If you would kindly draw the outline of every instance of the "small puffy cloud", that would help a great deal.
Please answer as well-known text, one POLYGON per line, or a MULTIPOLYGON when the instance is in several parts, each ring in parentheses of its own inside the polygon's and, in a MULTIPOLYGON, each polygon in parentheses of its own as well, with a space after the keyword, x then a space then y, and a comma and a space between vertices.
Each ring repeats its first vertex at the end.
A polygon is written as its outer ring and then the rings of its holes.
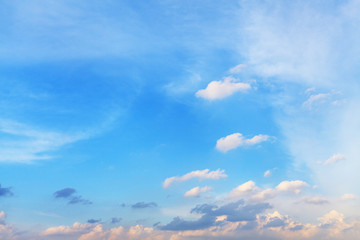
POLYGON ((163 182, 163 186, 164 188, 168 188, 169 186, 175 182, 181 182, 189 180, 195 178, 202 180, 208 179, 217 180, 222 178, 226 178, 227 176, 224 172, 226 171, 218 169, 215 171, 210 171, 209 169, 205 169, 203 170, 199 170, 193 171, 184 175, 179 177, 177 176, 168 178, 163 182))
POLYGON ((270 189, 267 189, 263 190, 256 194, 252 197, 252 200, 257 201, 262 201, 267 200, 276 196, 279 192, 274 189, 268 188, 270 189))
POLYGON ((234 78, 230 76, 231 77, 226 77, 221 81, 213 81, 209 83, 207 87, 196 92, 196 96, 202 98, 210 100, 222 99, 240 91, 244 92, 250 89, 251 88, 250 84, 246 83, 236 82, 237 80, 234 78))
POLYGON ((53 193, 54 198, 62 198, 68 200, 68 204, 81 204, 85 205, 92 204, 92 202, 86 199, 79 195, 74 195, 77 191, 73 188, 64 188, 53 193))
POLYGON ((346 159, 345 155, 341 154, 335 154, 330 157, 330 158, 323 162, 323 166, 324 164, 325 166, 331 164, 336 163, 340 161, 344 161, 346 159))
POLYGON ((250 194, 256 192, 258 188, 256 186, 255 182, 251 181, 249 181, 247 182, 242 184, 237 187, 230 192, 228 196, 231 198, 240 197, 242 197, 250 194))
POLYGON ((296 181, 284 181, 279 184, 276 188, 277 191, 282 192, 288 192, 292 193, 299 194, 303 188, 307 187, 308 185, 307 183, 299 180, 294 180, 296 181))
POLYGON ((264 176, 264 177, 268 177, 271 176, 271 172, 272 171, 269 170, 265 171, 264 176))
POLYGON ((111 224, 114 224, 118 223, 123 219, 121 218, 113 217, 111 220, 111 224))
POLYGON ((252 200, 257 201, 262 201, 270 199, 275 197, 280 194, 284 193, 288 193, 299 194, 302 190, 304 188, 308 186, 309 185, 305 182, 298 180, 294 180, 296 181, 284 181, 277 185, 276 188, 269 188, 261 191, 257 193, 252 196, 252 200))
POLYGON ((71 196, 72 194, 76 193, 76 190, 72 188, 65 188, 61 190, 56 191, 54 194, 53 194, 55 198, 67 198, 71 196))
POLYGON ((157 204, 154 202, 147 202, 149 203, 143 202, 139 202, 134 204, 131 206, 131 208, 136 209, 152 208, 157 207, 157 204))
POLYGON ((355 200, 356 198, 357 197, 353 194, 345 194, 343 195, 342 195, 340 199, 344 201, 351 200, 355 200))
POLYGON ((321 205, 327 204, 330 202, 325 198, 316 196, 314 197, 304 197, 298 202, 307 203, 305 204, 321 205))
POLYGON ((76 222, 71 226, 61 226, 51 227, 45 230, 40 233, 40 236, 48 236, 55 235, 59 236, 64 235, 72 235, 83 234, 89 231, 93 228, 93 224, 86 223, 84 224, 77 222, 76 222))
POLYGON ((100 219, 90 219, 86 222, 92 224, 98 223, 102 220, 100 219))
POLYGON ((240 133, 234 133, 224 137, 223 137, 218 140, 217 139, 216 149, 224 153, 228 151, 236 148, 240 146, 249 146, 261 143, 261 142, 268 141, 270 137, 267 135, 257 135, 249 139, 247 139, 240 133))
POLYGON ((6 188, 3 188, 0 183, 0 197, 13 196, 13 194, 10 187, 6 188))
POLYGON ((245 67, 246 69, 246 65, 244 64, 238 64, 238 65, 230 69, 229 68, 229 73, 234 74, 240 73, 245 67))
POLYGON ((191 189, 184 194, 185 197, 199 197, 201 193, 207 192, 213 189, 212 187, 206 186, 204 187, 195 187, 191 189))

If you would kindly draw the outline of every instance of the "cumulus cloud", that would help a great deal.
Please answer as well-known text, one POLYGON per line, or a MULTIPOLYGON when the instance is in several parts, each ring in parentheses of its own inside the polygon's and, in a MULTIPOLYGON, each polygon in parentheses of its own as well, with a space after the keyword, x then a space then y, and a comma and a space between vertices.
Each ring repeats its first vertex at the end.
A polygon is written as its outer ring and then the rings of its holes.
POLYGON ((199 170, 193 171, 184 175, 179 177, 177 176, 172 177, 165 179, 165 181, 163 183, 163 187, 166 188, 171 187, 169 186, 176 182, 181 182, 186 181, 191 179, 196 178, 200 180, 204 180, 208 179, 217 180, 222 178, 226 178, 227 176, 224 172, 226 171, 218 169, 214 171, 210 171, 209 169, 205 169, 203 170, 199 170))
POLYGON ((282 192, 287 192, 292 193, 299 194, 304 187, 308 187, 308 185, 306 182, 298 180, 294 180, 296 181, 284 181, 279 184, 276 188, 277 191, 282 192))
POLYGON ((230 76, 229 77, 225 77, 222 81, 213 81, 209 83, 207 87, 196 92, 196 96, 202 98, 210 100, 222 99, 240 91, 244 92, 250 89, 251 88, 250 84, 246 83, 237 82, 237 79, 234 78, 230 76))
POLYGON ((92 204, 92 202, 86 199, 79 195, 74 195, 77 191, 73 188, 65 188, 54 192, 53 197, 59 199, 66 199, 68 202, 68 204, 77 204, 79 203, 85 205, 92 204))
POLYGON ((131 207, 131 208, 136 209, 152 208, 157 207, 157 204, 154 202, 147 202, 149 203, 143 202, 138 202, 134 204, 131 207))
POLYGON ((335 154, 330 157, 330 158, 323 162, 323 166, 324 164, 325 166, 330 164, 337 163, 337 162, 346 160, 346 159, 345 155, 341 154, 335 154))
POLYGON ((1 183, 0 185, 0 197, 11 196, 13 196, 13 192, 12 192, 10 187, 6 188, 1 187, 1 183))
POLYGON ((204 193, 209 191, 213 189, 214 188, 207 186, 203 186, 205 187, 195 187, 191 189, 184 194, 185 197, 199 197, 201 193, 204 193))
POLYGON ((237 187, 230 192, 228 196, 231 198, 238 197, 243 197, 247 195, 251 194, 255 192, 259 189, 253 181, 249 181, 247 182, 242 184, 237 187))
POLYGON ((219 216, 224 220, 231 222, 250 221, 255 221, 257 214, 263 212, 267 209, 269 209, 272 207, 267 203, 256 204, 248 205, 244 205, 244 201, 240 200, 240 201, 229 203, 220 207, 213 205, 206 204, 198 205, 190 211, 192 213, 203 214, 199 219, 192 221, 184 220, 179 217, 174 218, 171 222, 166 225, 158 227, 162 230, 178 231, 195 230, 199 230, 211 227, 217 225, 219 221, 217 221, 219 216))
POLYGON ((264 201, 275 197, 282 193, 299 194, 303 188, 308 187, 308 183, 298 180, 292 181, 284 181, 280 183, 274 188, 262 189, 256 186, 255 182, 251 181, 246 182, 240 185, 231 191, 228 195, 229 198, 234 198, 245 197, 250 199, 253 201, 264 201))
POLYGON ((217 141, 216 145, 216 149, 224 153, 228 151, 236 148, 240 146, 249 146, 261 143, 261 142, 268 141, 270 137, 267 135, 257 135, 249 139, 247 139, 240 133, 234 133, 224 137, 223 137, 218 140, 217 141))

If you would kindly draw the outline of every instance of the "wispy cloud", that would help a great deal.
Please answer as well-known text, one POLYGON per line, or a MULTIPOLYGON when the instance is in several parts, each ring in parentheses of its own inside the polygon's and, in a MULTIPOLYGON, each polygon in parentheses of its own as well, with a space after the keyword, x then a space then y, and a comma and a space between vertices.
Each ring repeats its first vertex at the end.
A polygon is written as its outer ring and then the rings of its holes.
POLYGON ((106 128, 109 122, 113 121, 113 118, 106 122, 105 122, 96 129, 91 129, 84 131, 79 131, 74 133, 56 132, 58 131, 44 130, 37 127, 10 120, 0 119, 0 143, 0 162, 21 163, 32 163, 33 161, 51 159, 56 157, 55 152, 64 146, 78 141, 87 139, 97 134, 98 134, 106 128))
POLYGON ((218 169, 214 171, 210 171, 209 169, 205 169, 203 170, 199 170, 193 171, 182 176, 176 176, 165 179, 165 181, 163 183, 163 187, 166 188, 170 187, 173 183, 178 182, 188 181, 189 180, 195 178, 202 180, 208 179, 217 180, 222 178, 226 178, 227 176, 224 172, 226 171, 218 169))

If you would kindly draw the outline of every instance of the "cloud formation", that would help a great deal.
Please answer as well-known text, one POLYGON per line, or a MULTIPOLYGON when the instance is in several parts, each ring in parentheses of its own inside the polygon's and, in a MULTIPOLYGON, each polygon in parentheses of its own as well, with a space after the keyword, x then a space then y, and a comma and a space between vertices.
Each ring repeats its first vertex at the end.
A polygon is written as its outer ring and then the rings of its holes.
POLYGON ((174 218, 171 222, 166 225, 158 227, 162 230, 180 231, 195 230, 199 230, 207 228, 214 226, 219 223, 217 220, 219 216, 222 222, 224 220, 231 222, 248 221, 256 221, 256 215, 272 207, 268 203, 264 203, 249 205, 244 205, 244 201, 240 200, 236 202, 229 203, 220 207, 213 205, 206 204, 198 205, 190 211, 192 213, 203 214, 199 219, 194 221, 190 221, 184 220, 179 217, 174 218))
POLYGON ((222 99, 232 95, 233 94, 240 91, 244 92, 250 89, 251 88, 250 84, 246 83, 237 82, 237 79, 234 78, 230 76, 229 77, 225 77, 222 81, 213 81, 209 83, 207 87, 196 92, 196 96, 202 98, 209 100, 213 100, 222 99))
POLYGON ((11 187, 5 188, 2 187, 0 183, 0 197, 13 196, 13 192, 11 191, 11 187))
POLYGON ((214 171, 210 171, 209 169, 205 169, 203 170, 199 170, 193 171, 184 175, 179 177, 177 176, 172 177, 165 179, 165 181, 163 183, 163 187, 166 188, 170 187, 173 183, 178 182, 182 182, 187 181, 191 179, 196 178, 200 180, 208 180, 206 179, 217 180, 222 178, 226 178, 227 176, 224 172, 226 171, 218 169, 214 171))
POLYGON ((204 193, 209 191, 213 189, 214 188, 207 186, 203 186, 205 187, 195 187, 191 189, 184 194, 185 197, 199 197, 201 193, 204 193))
POLYGON ((149 203, 143 202, 138 202, 134 204, 131 207, 131 208, 136 209, 152 208, 159 206, 154 202, 147 202, 149 203))
POLYGON ((29 163, 35 160, 44 160, 54 158, 47 152, 53 151, 65 145, 84 139, 89 138, 91 134, 90 132, 85 132, 74 134, 68 134, 52 131, 39 130, 38 128, 14 121, 4 119, 0 119, 0 133, 5 133, 5 137, 0 138, 0 162, 10 162, 29 163))
POLYGON ((299 194, 303 188, 308 187, 308 183, 298 180, 292 181, 284 181, 280 183, 274 188, 262 189, 256 186, 255 182, 251 181, 246 182, 240 185, 231 191, 228 195, 229 198, 241 198, 245 197, 249 198, 253 201, 265 201, 275 197, 282 193, 295 194, 299 194))
POLYGON ((267 135, 257 135, 249 139, 247 139, 240 133, 234 133, 224 137, 223 137, 218 140, 217 141, 216 145, 216 149, 220 151, 225 153, 230 150, 234 149, 241 146, 249 146, 258 144, 265 141, 268 141, 270 137, 267 135))
POLYGON ((335 154, 330 157, 330 158, 323 162, 323 166, 324 164, 325 166, 330 164, 337 163, 337 162, 346 160, 346 159, 345 155, 341 154, 335 154))
POLYGON ((64 199, 68 200, 68 204, 81 204, 85 205, 92 204, 92 202, 86 199, 79 195, 74 195, 77 191, 73 188, 64 188, 53 193, 54 198, 59 199, 64 199))

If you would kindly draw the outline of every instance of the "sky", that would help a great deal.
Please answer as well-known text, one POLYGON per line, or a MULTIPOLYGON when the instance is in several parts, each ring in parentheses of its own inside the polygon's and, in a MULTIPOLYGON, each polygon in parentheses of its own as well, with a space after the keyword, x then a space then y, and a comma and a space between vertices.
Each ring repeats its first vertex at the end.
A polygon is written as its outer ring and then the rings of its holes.
POLYGON ((61 239, 78 240, 155 239, 159 240, 324 239, 352 240, 360 237, 360 174, 360 79, 360 0, 311 0, 300 1, 200 0, 196 1, 182 0, 116 1, 82 0, 76 1, 0 0, 0 240, 52 240, 61 239))

